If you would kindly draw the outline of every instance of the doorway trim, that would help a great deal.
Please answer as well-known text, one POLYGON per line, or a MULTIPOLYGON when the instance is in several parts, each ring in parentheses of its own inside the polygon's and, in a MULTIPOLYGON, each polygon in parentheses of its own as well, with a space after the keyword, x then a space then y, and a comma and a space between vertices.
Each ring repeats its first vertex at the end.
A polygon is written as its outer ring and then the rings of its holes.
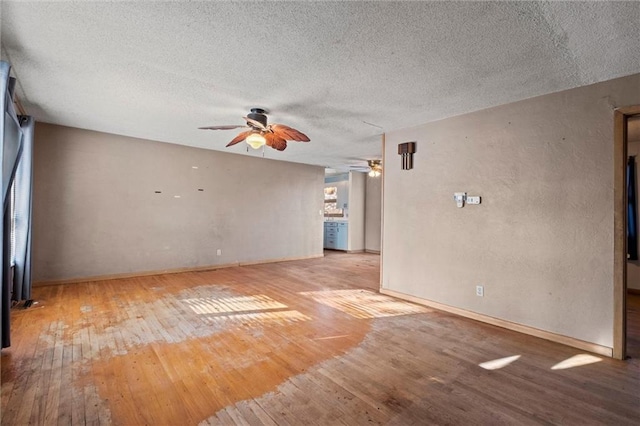
POLYGON ((384 225, 384 220, 385 184, 385 179, 387 163, 386 152, 386 133, 382 132, 381 139, 382 160, 383 168, 381 176, 381 213, 380 236, 380 269, 379 286, 379 290, 382 291, 383 287, 383 280, 384 274, 383 275, 384 260, 384 234, 385 230, 384 225))
POLYGON ((623 107, 614 109, 614 266, 613 283, 614 299, 613 350, 613 357, 617 359, 625 359, 626 355, 626 303, 627 281, 627 199, 626 176, 627 152, 627 122, 629 117, 640 113, 640 105, 623 107))

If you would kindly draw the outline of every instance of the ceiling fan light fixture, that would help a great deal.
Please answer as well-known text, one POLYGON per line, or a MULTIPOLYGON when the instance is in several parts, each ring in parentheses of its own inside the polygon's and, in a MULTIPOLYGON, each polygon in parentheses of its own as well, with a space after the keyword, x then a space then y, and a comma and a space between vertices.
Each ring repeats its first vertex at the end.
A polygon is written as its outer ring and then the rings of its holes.
POLYGON ((378 177, 381 175, 382 171, 382 161, 380 160, 368 160, 368 164, 370 168, 369 175, 371 177, 378 177))
POLYGON ((248 144, 254 149, 258 149, 266 144, 266 140, 264 136, 259 133, 251 133, 246 139, 247 144, 248 144))

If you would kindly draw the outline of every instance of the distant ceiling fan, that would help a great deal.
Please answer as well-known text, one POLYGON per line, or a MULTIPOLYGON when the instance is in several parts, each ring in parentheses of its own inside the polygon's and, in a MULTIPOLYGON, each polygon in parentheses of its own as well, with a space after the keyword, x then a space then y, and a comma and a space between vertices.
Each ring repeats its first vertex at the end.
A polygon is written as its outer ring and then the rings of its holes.
POLYGON ((227 148, 245 140, 252 148, 257 149, 265 145, 280 151, 286 150, 287 145, 287 141, 294 141, 309 142, 310 140, 304 133, 283 124, 267 124, 267 114, 265 110, 260 108, 252 108, 250 113, 244 119, 247 125, 228 125, 201 127, 198 129, 219 130, 229 130, 239 128, 243 128, 250 129, 240 133, 226 145, 227 148))
POLYGON ((368 160, 368 164, 370 168, 369 175, 371 177, 377 177, 381 175, 382 173, 382 160, 368 160))
POLYGON ((354 165, 349 167, 351 171, 355 171, 367 173, 368 172, 369 176, 373 177, 377 177, 381 175, 383 167, 382 166, 382 160, 376 159, 367 160, 367 166, 354 165))

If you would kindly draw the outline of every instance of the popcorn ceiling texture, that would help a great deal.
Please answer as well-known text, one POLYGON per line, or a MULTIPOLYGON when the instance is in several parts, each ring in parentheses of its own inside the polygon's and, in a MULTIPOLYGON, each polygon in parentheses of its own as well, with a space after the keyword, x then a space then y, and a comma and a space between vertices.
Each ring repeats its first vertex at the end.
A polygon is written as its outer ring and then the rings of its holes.
POLYGON ((413 126, 490 107, 640 72, 640 3, 602 2, 277 2, 244 3, 228 2, 54 2, 50 3, 2 1, 2 59, 9 60, 20 83, 18 92, 26 109, 39 121, 203 148, 246 154, 244 143, 229 149, 223 147, 235 135, 234 131, 200 131, 196 127, 217 124, 242 124, 241 117, 254 105, 271 110, 270 120, 297 127, 311 137, 311 144, 293 144, 284 152, 267 151, 267 157, 339 168, 358 158, 380 158, 380 133, 413 126))

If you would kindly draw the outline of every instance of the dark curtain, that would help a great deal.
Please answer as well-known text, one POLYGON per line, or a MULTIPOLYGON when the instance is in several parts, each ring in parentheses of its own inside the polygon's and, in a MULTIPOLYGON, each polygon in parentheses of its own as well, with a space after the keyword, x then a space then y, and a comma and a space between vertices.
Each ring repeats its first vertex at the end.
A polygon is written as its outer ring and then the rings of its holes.
POLYGON ((15 111, 13 101, 13 90, 15 86, 15 79, 10 76, 11 66, 6 62, 0 60, 0 104, 2 108, 0 115, 0 158, 1 194, 3 218, 0 230, 0 274, 2 278, 2 294, 0 306, 1 332, 2 348, 10 346, 10 316, 11 300, 20 301, 31 296, 30 254, 31 248, 31 197, 32 153, 34 122, 31 117, 18 117, 15 111), (12 256, 12 218, 16 218, 13 229, 15 256, 12 256), (11 193, 12 184, 15 191, 15 202, 12 210, 11 193))
MULTIPOLYGON (((0 160, 0 188, 3 188, 4 184, 5 173, 4 152, 5 140, 9 138, 13 128, 10 115, 8 111, 10 99, 10 67, 8 63, 0 60, 0 105, 3 109, 0 113, 0 156, 3 156, 0 160)), ((1 332, 1 340, 3 348, 9 346, 10 342, 10 304, 11 290, 9 281, 5 279, 4 260, 4 225, 0 229, 0 259, 0 271, 2 275, 2 294, 0 306, 1 332)), ((3 203, 4 201, 4 191, 0 190, 0 199, 3 203)), ((3 211, 4 213, 4 203, 3 204, 3 211)))
POLYGON ((631 156, 628 158, 627 171, 627 188, 628 200, 627 223, 627 256, 628 260, 638 260, 637 221, 636 191, 635 164, 635 157, 631 156))
POLYGON ((31 299, 31 219, 32 197, 32 180, 33 146, 35 121, 32 117, 20 116, 20 122, 23 136, 21 153, 14 178, 15 196, 15 202, 13 216, 14 220, 15 256, 14 260, 13 287, 12 301, 21 301, 31 299))

